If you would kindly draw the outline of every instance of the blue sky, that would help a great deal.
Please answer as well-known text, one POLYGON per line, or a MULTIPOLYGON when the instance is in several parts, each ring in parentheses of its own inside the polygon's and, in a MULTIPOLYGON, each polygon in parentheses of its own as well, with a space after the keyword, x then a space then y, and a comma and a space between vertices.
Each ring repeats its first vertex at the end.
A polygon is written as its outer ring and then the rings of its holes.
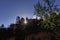
MULTIPOLYGON (((0 25, 3 24, 6 26, 7 26, 11 23, 15 23, 17 15, 18 16, 26 18, 25 17, 31 18, 33 16, 34 10, 34 4, 35 4, 39 1, 37 0, 0 0, 0 25)), ((59 6, 60 3, 60 0, 56 0, 56 2, 59 6)))

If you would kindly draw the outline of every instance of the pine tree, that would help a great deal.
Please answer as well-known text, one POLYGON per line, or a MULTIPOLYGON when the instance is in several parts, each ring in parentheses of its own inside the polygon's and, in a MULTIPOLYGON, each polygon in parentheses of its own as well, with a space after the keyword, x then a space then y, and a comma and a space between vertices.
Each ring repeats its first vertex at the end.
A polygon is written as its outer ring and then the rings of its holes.
POLYGON ((42 17, 43 13, 43 8, 39 1, 38 2, 34 7, 35 9, 34 15, 35 13, 37 19, 37 17, 42 17))
POLYGON ((42 19, 42 16, 46 15, 44 14, 48 14, 48 13, 57 11, 58 13, 59 10, 56 4, 55 5, 55 0, 43 0, 41 4, 38 0, 38 4, 37 2, 35 6, 34 4, 35 12, 34 10, 34 15, 36 15, 36 17, 41 17, 42 19))
POLYGON ((47 12, 59 11, 58 6, 59 5, 56 5, 55 1, 57 0, 43 0, 45 4, 46 6, 47 4, 46 9, 47 7, 47 12))

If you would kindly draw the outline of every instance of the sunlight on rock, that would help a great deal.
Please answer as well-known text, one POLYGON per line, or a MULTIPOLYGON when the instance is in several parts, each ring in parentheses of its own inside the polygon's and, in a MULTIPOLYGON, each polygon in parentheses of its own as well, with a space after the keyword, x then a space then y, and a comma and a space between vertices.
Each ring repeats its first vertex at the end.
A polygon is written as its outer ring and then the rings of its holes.
POLYGON ((27 20, 25 20, 24 23, 27 24, 27 20))

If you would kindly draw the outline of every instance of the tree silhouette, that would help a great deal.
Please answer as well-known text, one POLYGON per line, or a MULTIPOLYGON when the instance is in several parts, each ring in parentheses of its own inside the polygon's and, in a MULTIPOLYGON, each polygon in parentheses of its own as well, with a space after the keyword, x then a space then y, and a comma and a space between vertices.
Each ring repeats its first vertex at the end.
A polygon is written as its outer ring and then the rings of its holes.
POLYGON ((55 0, 43 0, 41 4, 38 0, 38 4, 37 2, 35 6, 34 4, 35 11, 34 12, 34 16, 35 14, 37 18, 38 16, 42 18, 42 16, 51 12, 55 12, 55 11, 59 12, 59 10, 55 2, 55 0))
POLYGON ((1 28, 4 28, 4 24, 3 25, 2 23, 1 28))
POLYGON ((18 15, 16 19, 16 24, 19 24, 20 22, 20 17, 18 15))
POLYGON ((44 14, 44 10, 45 10, 41 3, 38 1, 38 2, 35 6, 34 4, 35 12, 34 10, 34 15, 36 15, 36 17, 42 17, 44 14))

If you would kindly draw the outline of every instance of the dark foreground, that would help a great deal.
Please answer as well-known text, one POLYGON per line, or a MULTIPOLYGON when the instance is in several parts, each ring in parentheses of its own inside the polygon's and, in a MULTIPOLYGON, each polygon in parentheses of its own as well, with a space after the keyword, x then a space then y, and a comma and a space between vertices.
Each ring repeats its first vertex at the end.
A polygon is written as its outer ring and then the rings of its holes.
POLYGON ((26 30, 19 30, 7 29, 7 31, 4 27, 3 29, 0 29, 0 40, 60 40, 60 31, 54 31, 56 32, 49 30, 43 30, 37 31, 39 30, 36 31, 31 29, 29 30, 24 29, 26 30))

